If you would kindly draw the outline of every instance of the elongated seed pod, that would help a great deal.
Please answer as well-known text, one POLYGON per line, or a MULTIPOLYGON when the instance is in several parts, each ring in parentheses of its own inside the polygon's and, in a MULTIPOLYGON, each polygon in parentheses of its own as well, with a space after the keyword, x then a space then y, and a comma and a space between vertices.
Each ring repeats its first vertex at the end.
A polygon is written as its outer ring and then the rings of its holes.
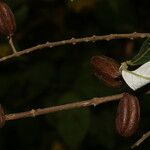
POLYGON ((123 96, 123 97, 120 101, 118 106, 116 120, 116 129, 117 131, 121 136, 128 137, 134 134, 136 131, 139 125, 140 115, 140 109, 139 102, 137 98, 137 97, 134 96, 127 93, 126 92, 123 96))
POLYGON ((103 76, 111 78, 115 78, 119 77, 120 73, 119 70, 120 64, 118 63, 113 59, 109 57, 103 56, 93 56, 91 59, 91 63, 93 71, 94 71, 97 76, 103 76))
POLYGON ((11 37, 13 34, 15 30, 16 26, 15 19, 13 14, 11 10, 7 4, 2 1, 0 1, 0 33, 1 35, 5 35, 11 37))
POLYGON ((120 65, 120 64, 115 61, 114 59, 104 56, 93 56, 91 59, 90 65, 91 63, 92 70, 95 76, 99 78, 100 80, 104 81, 105 84, 112 87, 119 87, 122 83, 122 82, 119 77, 120 75, 119 69, 120 65))

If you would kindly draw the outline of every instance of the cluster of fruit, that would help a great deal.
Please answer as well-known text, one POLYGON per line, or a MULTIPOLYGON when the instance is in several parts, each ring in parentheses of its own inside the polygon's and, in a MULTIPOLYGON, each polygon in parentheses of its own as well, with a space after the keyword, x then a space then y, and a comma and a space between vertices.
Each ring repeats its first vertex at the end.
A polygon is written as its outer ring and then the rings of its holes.
MULTIPOLYGON (((140 108, 139 101, 137 97, 127 93, 124 93, 122 98, 119 103, 117 111, 116 120, 116 129, 118 133, 122 136, 127 137, 133 135, 136 131, 138 127, 140 118, 140 108)), ((92 56, 91 63, 92 69, 95 75, 100 79, 106 84, 109 86, 114 87, 119 87, 122 85, 123 81, 122 77, 121 79, 121 74, 119 70, 120 66, 120 64, 113 59, 105 56, 94 56, 93 58, 92 56)))

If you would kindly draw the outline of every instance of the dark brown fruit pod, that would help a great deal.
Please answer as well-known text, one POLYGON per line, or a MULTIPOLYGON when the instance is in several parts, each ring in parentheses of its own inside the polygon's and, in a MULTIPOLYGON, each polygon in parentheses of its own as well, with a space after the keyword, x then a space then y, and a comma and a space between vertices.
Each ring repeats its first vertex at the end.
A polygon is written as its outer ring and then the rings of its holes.
POLYGON ((140 109, 139 100, 134 96, 127 93, 125 93, 120 101, 118 106, 116 120, 116 129, 119 135, 123 136, 124 137, 128 137, 133 135, 136 131, 139 125, 140 117, 140 109))
POLYGON ((117 88, 121 86, 122 84, 122 80, 118 78, 119 79, 115 79, 104 77, 102 78, 98 78, 101 80, 109 87, 117 88))
POLYGON ((9 37, 11 37, 13 34, 16 28, 15 18, 14 17, 13 13, 7 4, 2 1, 0 1, 0 33, 1 35, 5 35, 9 37))
POLYGON ((5 115, 4 110, 1 104, 0 105, 0 128, 2 128, 5 124, 6 120, 5 119, 5 115))
POLYGON ((94 75, 99 78, 99 79, 104 81, 105 84, 111 87, 119 87, 123 84, 122 83, 121 79, 119 79, 120 75, 121 75, 119 71, 120 64, 113 59, 109 57, 103 56, 93 56, 91 59, 90 63, 93 71, 94 75))
POLYGON ((120 74, 119 70, 120 64, 113 59, 109 57, 103 56, 93 56, 91 59, 91 63, 90 61, 93 70, 96 76, 102 76, 115 79, 116 78, 120 76, 120 74))

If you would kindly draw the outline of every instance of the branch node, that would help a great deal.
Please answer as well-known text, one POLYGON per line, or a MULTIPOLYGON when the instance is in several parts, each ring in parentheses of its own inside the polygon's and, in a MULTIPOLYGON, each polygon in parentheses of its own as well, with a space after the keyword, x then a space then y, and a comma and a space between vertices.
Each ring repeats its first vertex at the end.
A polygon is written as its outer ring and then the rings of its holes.
POLYGON ((32 117, 35 117, 36 116, 36 112, 33 108, 31 111, 32 117))

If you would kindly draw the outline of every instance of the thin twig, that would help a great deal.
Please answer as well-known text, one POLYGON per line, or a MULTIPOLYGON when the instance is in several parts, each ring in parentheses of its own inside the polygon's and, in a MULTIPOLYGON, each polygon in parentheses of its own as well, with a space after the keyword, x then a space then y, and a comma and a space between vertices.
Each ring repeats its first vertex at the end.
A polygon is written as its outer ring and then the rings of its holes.
POLYGON ((100 104, 105 103, 112 101, 118 100, 122 98, 123 94, 124 93, 120 94, 109 96, 97 98, 93 98, 89 100, 78 102, 71 103, 57 106, 49 107, 41 109, 41 108, 35 110, 33 109, 29 111, 17 113, 11 114, 6 114, 5 116, 5 120, 14 120, 23 118, 32 117, 33 117, 46 114, 51 113, 58 112, 58 111, 74 109, 86 107, 91 106, 96 106, 100 104))
POLYGON ((77 38, 73 38, 66 40, 59 41, 53 42, 47 42, 43 44, 42 44, 29 48, 23 50, 7 56, 0 58, 0 62, 16 57, 29 53, 35 51, 46 48, 53 48, 53 47, 65 45, 69 44, 73 44, 74 45, 78 43, 83 43, 99 41, 104 40, 108 41, 118 39, 130 39, 145 38, 150 37, 150 33, 139 33, 133 32, 135 33, 123 34, 114 34, 98 36, 94 35, 89 37, 77 38))
POLYGON ((143 136, 135 143, 131 146, 132 149, 139 146, 142 142, 143 144, 143 140, 144 142, 149 136, 150 138, 150 131, 146 132, 148 133, 143 134, 143 136))
POLYGON ((10 47, 11 45, 11 49, 12 49, 14 54, 18 53, 17 52, 15 47, 13 43, 12 37, 8 37, 9 43, 10 47))

